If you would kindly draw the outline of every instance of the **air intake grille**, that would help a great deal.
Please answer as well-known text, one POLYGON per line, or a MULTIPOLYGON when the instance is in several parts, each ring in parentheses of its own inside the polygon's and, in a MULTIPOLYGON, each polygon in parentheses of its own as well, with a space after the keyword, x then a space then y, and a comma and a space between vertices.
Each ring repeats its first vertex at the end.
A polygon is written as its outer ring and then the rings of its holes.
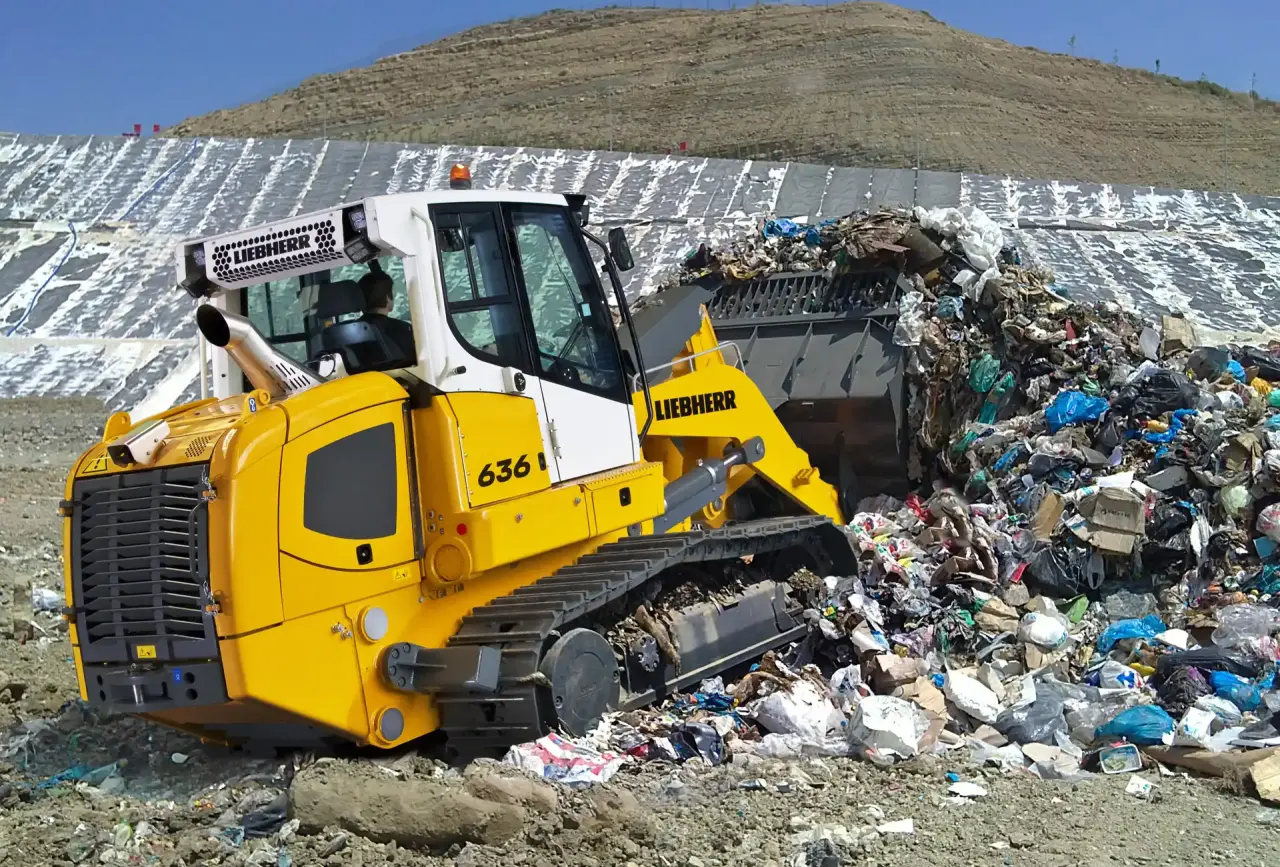
POLYGON ((185 458, 194 459, 200 457, 207 449, 210 444, 215 438, 210 435, 200 435, 191 440, 188 444, 184 452, 185 458))
POLYGON ((213 245, 211 268, 215 277, 222 282, 240 281, 252 278, 270 279, 272 275, 298 268, 309 267, 328 262, 342 261, 346 258, 341 248, 334 219, 328 218, 301 225, 276 227, 259 235, 213 245))
POLYGON ((211 659, 217 657, 217 641, 212 616, 205 611, 202 590, 208 579, 208 509, 200 497, 206 465, 185 465, 76 481, 74 488, 72 578, 77 629, 84 662, 211 659))

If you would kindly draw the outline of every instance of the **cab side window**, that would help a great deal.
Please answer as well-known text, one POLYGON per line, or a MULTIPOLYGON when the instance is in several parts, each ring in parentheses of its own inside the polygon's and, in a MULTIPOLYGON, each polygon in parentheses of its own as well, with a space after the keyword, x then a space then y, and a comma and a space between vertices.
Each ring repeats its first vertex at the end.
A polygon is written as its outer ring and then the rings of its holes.
POLYGON ((469 211, 449 211, 439 208, 433 215, 448 317, 455 334, 468 350, 480 357, 503 366, 523 367, 524 352, 518 304, 509 281, 496 212, 490 209, 469 211))
POLYGON ((516 247, 515 256, 522 274, 530 308, 539 375, 549 381, 613 396, 623 393, 619 358, 614 340, 611 312, 598 288, 593 265, 573 228, 568 209, 553 206, 517 205, 510 208, 516 247))

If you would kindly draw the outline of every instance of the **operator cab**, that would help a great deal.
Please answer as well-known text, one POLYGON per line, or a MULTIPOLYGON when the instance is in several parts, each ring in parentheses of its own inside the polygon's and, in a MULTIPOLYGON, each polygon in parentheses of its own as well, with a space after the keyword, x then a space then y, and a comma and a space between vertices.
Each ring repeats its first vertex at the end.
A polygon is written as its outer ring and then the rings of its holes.
POLYGON ((348 375, 369 371, 391 371, 413 367, 417 356, 404 279, 404 262, 400 257, 383 256, 364 264, 353 264, 249 286, 240 292, 238 309, 278 351, 324 376, 320 361, 329 354, 338 354, 348 375))
MULTIPOLYGON (((610 232, 608 246, 584 230, 587 211, 584 197, 458 189, 371 197, 336 209, 181 246, 178 265, 182 288, 224 310, 245 316, 275 350, 324 379, 379 370, 400 379, 412 395, 439 392, 495 392, 534 401, 553 479, 570 479, 630 464, 639 458, 638 431, 632 401, 632 378, 642 367, 629 330, 619 333, 589 242, 599 247, 616 301, 622 300, 616 267, 632 267, 622 230, 610 232)), ((223 352, 213 354, 215 394, 222 398, 252 388, 223 352)))

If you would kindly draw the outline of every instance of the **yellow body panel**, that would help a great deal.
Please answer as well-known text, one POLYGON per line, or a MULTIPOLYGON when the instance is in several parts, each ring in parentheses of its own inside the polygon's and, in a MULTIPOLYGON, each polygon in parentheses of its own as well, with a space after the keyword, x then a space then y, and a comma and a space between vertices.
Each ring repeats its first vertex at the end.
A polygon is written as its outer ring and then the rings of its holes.
MULTIPOLYGON (((763 395, 743 371, 726 363, 704 308, 701 328, 688 342, 670 377, 652 388, 653 420, 643 447, 647 459, 663 461, 668 480, 692 469, 699 458, 722 458, 725 446, 760 436, 765 444, 764 457, 756 463, 731 469, 726 494, 731 494, 754 475, 761 475, 808 513, 825 515, 843 524, 838 495, 834 488, 820 479, 804 451, 797 447, 763 395)), ((711 508, 699 518, 710 526, 718 526, 732 515, 711 508)), ((649 417, 643 393, 636 393, 632 401, 640 425, 649 417)))
POLYGON ((407 395, 400 383, 384 373, 367 372, 325 383, 322 388, 315 388, 289 398, 285 403, 289 416, 289 437, 291 441, 306 434, 315 428, 340 418, 345 415, 385 403, 405 400, 407 395))
POLYGON ((300 437, 291 437, 283 451, 280 479, 279 518, 281 552, 324 567, 360 571, 382 569, 414 560, 414 545, 402 400, 346 413, 325 424, 318 424, 300 437), (308 457, 319 449, 345 437, 384 424, 391 424, 395 432, 396 464, 396 518, 394 534, 375 538, 338 538, 314 531, 305 525, 305 500, 307 488, 308 457), (373 558, 365 564, 358 561, 356 548, 363 543, 369 544, 373 558))
POLYGON ((279 558, 280 568, 280 586, 283 597, 285 619, 292 619, 348 603, 363 602, 389 592, 409 586, 416 596, 421 576, 420 564, 416 561, 396 566, 353 574, 347 571, 325 568, 282 553, 279 558))
POLYGON ((645 462, 619 470, 579 480, 587 495, 591 521, 590 534, 595 535, 640 524, 661 514, 664 507, 663 492, 666 480, 663 475, 663 464, 655 462, 645 462))
POLYGON ((469 505, 474 508, 545 489, 551 484, 544 451, 536 404, 532 398, 526 396, 477 392, 450 394, 447 399, 459 428, 459 442, 469 505))
POLYGON ((247 698, 362 741, 367 737, 368 730, 352 624, 342 608, 335 608, 284 622, 276 627, 221 641, 220 647, 229 697, 234 700, 247 698))
POLYGON ((210 587, 220 610, 214 622, 221 637, 251 632, 283 621, 283 612, 278 573, 279 543, 276 511, 279 495, 281 449, 286 439, 286 418, 282 408, 268 405, 240 423, 238 428, 221 442, 210 469, 210 480, 219 496, 209 504, 209 547, 210 587))

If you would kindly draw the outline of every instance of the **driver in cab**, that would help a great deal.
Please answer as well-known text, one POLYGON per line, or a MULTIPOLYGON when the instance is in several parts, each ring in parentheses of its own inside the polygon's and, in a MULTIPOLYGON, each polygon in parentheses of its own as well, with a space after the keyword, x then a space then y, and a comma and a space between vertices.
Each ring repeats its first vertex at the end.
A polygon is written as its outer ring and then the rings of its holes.
POLYGON ((373 326, 386 341, 400 350, 406 360, 417 358, 411 324, 403 320, 390 316, 394 306, 394 284, 391 276, 385 273, 377 261, 373 261, 367 274, 360 278, 358 285, 364 296, 365 311, 360 320, 373 326))

